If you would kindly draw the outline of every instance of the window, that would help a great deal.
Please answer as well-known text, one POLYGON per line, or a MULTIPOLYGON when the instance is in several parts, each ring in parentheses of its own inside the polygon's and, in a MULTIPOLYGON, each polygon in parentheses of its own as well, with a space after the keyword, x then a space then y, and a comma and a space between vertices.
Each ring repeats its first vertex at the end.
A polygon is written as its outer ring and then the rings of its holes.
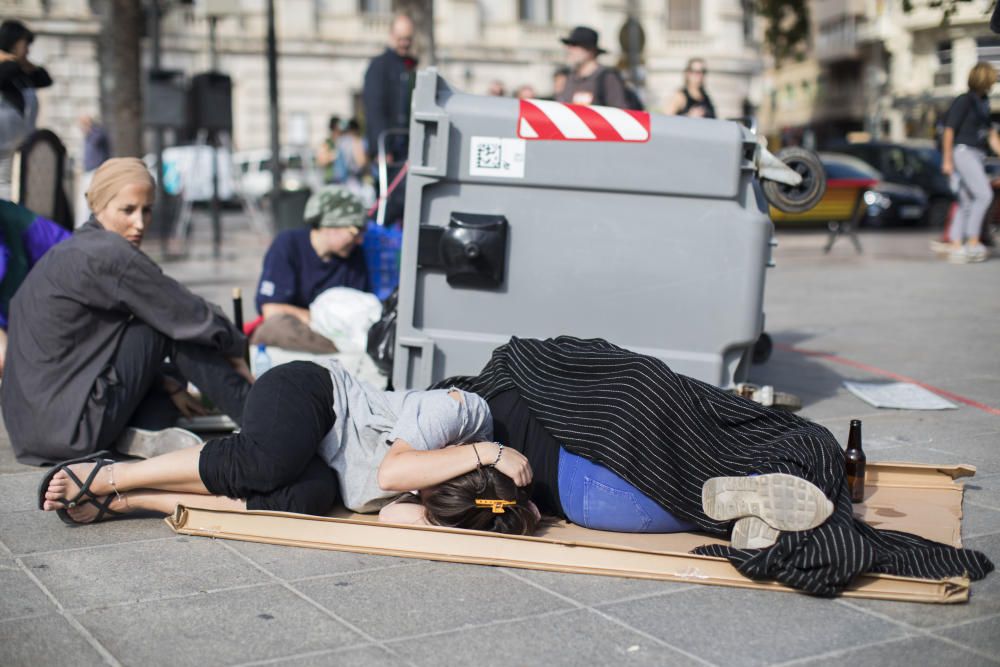
POLYGON ((701 4, 701 0, 668 0, 667 15, 668 30, 673 31, 700 31, 702 27, 701 4))
POLYGON ((549 25, 553 23, 553 4, 552 0, 518 0, 518 17, 521 22, 537 25, 549 25))
POLYGON ((372 15, 388 15, 392 13, 392 4, 391 0, 359 0, 359 10, 361 14, 372 15))
POLYGON ((756 45, 756 33, 755 29, 756 25, 756 17, 755 0, 741 0, 742 10, 742 28, 744 43, 747 45, 756 45))

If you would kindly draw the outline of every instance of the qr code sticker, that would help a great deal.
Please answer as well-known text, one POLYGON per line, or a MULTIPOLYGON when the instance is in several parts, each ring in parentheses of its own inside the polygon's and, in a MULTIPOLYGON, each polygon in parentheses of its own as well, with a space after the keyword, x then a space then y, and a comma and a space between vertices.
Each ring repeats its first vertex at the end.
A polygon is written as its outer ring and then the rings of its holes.
POLYGON ((500 169, 503 167, 502 156, 502 148, 500 143, 481 143, 477 146, 476 155, 476 167, 483 169, 500 169))
POLYGON ((515 138, 503 137, 479 137, 475 136, 470 139, 469 164, 469 175, 474 177, 481 176, 492 178, 514 178, 521 179, 525 177, 526 146, 524 140, 515 138))

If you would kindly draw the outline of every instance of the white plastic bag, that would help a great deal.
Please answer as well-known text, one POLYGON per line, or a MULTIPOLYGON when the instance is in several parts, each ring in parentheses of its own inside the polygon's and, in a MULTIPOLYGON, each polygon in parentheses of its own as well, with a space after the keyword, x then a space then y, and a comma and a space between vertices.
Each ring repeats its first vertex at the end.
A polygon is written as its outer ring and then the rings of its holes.
POLYGON ((345 287, 335 287, 322 292, 310 305, 311 328, 318 333, 332 340, 340 352, 362 352, 366 349, 368 329, 381 317, 382 305, 376 295, 345 287))

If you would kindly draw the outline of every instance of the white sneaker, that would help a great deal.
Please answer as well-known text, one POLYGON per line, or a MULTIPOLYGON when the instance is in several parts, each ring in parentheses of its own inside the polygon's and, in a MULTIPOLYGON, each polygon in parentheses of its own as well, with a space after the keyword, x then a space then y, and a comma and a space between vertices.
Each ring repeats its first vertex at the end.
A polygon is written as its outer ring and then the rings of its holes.
POLYGON ((146 459, 167 453, 202 444, 203 440, 196 434, 181 428, 173 427, 156 431, 128 427, 119 437, 116 447, 118 452, 129 455, 146 459))
POLYGON ((985 261, 989 255, 988 249, 982 244, 977 244, 973 246, 966 246, 965 248, 970 262, 975 263, 985 261))
POLYGON ((797 531, 815 528, 821 524, 833 513, 834 505, 818 487, 802 478, 781 473, 752 476, 722 477, 711 478, 704 483, 702 493, 703 511, 712 519, 719 521, 754 516, 764 521, 771 527, 781 531, 797 531))
POLYGON ((940 255, 948 255, 952 250, 953 246, 949 241, 931 240, 929 244, 932 251, 933 252, 940 255))
POLYGON ((739 549, 761 549, 770 547, 774 545, 780 533, 762 520, 753 516, 741 518, 734 523, 731 538, 731 547, 739 549))
POLYGON ((965 246, 953 249, 948 253, 947 258, 949 263, 958 264, 966 264, 973 261, 969 252, 965 246))

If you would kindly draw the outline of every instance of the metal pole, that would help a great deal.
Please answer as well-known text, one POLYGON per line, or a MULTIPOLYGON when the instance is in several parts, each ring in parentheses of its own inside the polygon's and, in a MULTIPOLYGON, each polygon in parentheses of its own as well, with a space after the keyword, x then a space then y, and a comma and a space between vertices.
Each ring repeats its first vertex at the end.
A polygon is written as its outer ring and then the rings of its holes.
MULTIPOLYGON (((217 131, 210 130, 208 144, 211 152, 212 174, 212 193, 210 210, 211 214, 213 242, 213 256, 218 259, 221 255, 221 245, 222 239, 219 197, 218 150, 217 131)), ((208 16, 209 29, 210 70, 213 74, 218 71, 218 55, 216 45, 216 28, 218 16, 208 16)))
POLYGON ((641 80, 640 63, 640 47, 639 43, 640 39, 639 4, 638 0, 629 0, 628 5, 628 49, 629 77, 633 85, 641 92, 643 88, 643 81, 641 80))
POLYGON ((268 66, 268 86, 269 98, 271 159, 272 183, 272 214, 276 229, 279 224, 277 217, 278 209, 278 199, 281 189, 280 137, 278 93, 277 48, 276 40, 274 0, 268 0, 267 9, 267 43, 266 47, 268 66))
MULTIPOLYGON (((156 155, 157 174, 156 181, 156 204, 153 211, 154 219, 154 224, 159 226, 160 234, 161 254, 166 255, 168 250, 168 244, 170 233, 170 224, 166 218, 167 198, 165 186, 165 166, 163 161, 164 143, 164 129, 158 126, 154 128, 154 151, 156 155)), ((151 0, 151 9, 149 16, 152 54, 151 61, 151 67, 153 71, 158 71, 161 66, 161 51, 160 4, 159 0, 151 0)))

